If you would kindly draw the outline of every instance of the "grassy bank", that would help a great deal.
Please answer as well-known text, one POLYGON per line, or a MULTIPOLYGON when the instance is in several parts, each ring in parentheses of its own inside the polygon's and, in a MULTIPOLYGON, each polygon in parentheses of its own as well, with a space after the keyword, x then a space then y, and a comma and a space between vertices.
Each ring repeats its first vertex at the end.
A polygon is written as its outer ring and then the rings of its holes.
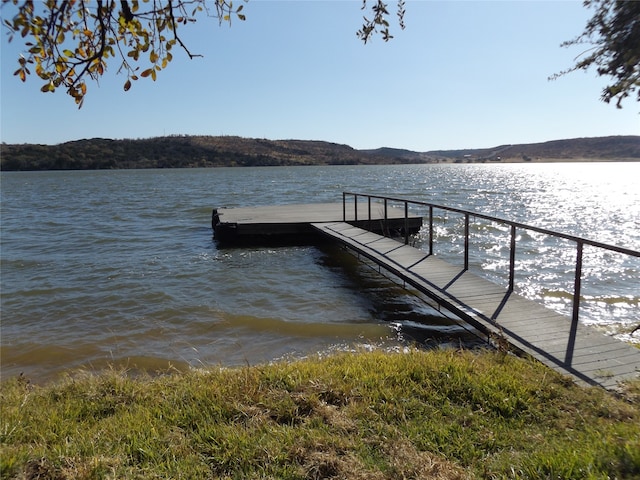
POLYGON ((4 381, 1 394, 0 457, 2 478, 281 478, 285 479, 512 478, 638 478, 640 474, 640 383, 633 384, 621 398, 597 388, 581 388, 535 362, 491 352, 415 351, 399 354, 378 352, 347 354, 272 365, 134 378, 120 372, 72 378, 54 385, 33 388, 23 378, 4 381))

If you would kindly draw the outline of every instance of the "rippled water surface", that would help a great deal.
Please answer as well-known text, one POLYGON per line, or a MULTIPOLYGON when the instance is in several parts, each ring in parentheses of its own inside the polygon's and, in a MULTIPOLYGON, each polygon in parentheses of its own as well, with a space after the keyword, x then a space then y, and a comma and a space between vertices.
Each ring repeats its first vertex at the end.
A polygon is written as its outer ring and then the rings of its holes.
MULTIPOLYGON (((173 366, 177 368, 254 363, 336 349, 375 345, 396 348, 413 341, 428 345, 478 345, 482 340, 441 315, 421 299, 335 247, 306 246, 271 248, 218 249, 211 236, 211 208, 242 206, 341 201, 343 190, 393 195, 462 208, 640 250, 640 162, 565 164, 372 166, 51 172, 2 172, 1 177, 1 355, 3 377, 22 373, 37 380, 47 380, 72 367, 99 368, 112 364, 152 370, 173 366)), ((640 266, 637 260, 585 249, 583 320, 623 337, 640 321, 640 266)), ((570 313, 574 246, 522 231, 517 260, 518 291, 564 313, 570 313)), ((498 282, 504 282, 509 242, 508 232, 502 225, 480 222, 472 225, 472 268, 498 282)), ((454 261, 460 256, 460 218, 444 215, 435 218, 437 253, 454 261)), ((418 246, 425 241, 424 232, 413 240, 418 246)))

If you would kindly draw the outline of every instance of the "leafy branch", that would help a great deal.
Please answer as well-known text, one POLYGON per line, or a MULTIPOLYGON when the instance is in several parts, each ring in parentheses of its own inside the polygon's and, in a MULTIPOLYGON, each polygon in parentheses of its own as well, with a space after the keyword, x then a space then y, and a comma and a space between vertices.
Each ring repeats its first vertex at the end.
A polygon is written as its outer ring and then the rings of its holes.
POLYGON ((553 80, 572 72, 595 67, 598 75, 611 77, 611 83, 603 89, 601 99, 607 103, 615 99, 617 108, 622 108, 621 102, 631 94, 637 91, 637 97, 640 102, 640 1, 602 0, 585 0, 584 5, 588 8, 594 8, 594 14, 587 24, 582 34, 572 40, 562 43, 563 47, 582 45, 586 46, 583 53, 577 56, 575 66, 549 77, 553 80))
MULTIPOLYGON (((389 30, 390 24, 388 19, 390 15, 386 4, 381 0, 376 0, 370 9, 373 14, 371 20, 364 16, 364 22, 360 30, 356 34, 366 44, 374 34, 380 34, 383 40, 387 41, 393 38, 389 30)), ((397 14, 399 26, 403 29, 405 28, 404 20, 405 14, 405 0, 398 0, 397 5, 397 14)), ((362 10, 366 10, 368 6, 368 0, 362 0, 362 10)))
POLYGON ((177 44, 192 58, 199 56, 190 52, 178 33, 179 27, 194 23, 202 12, 223 22, 231 22, 232 16, 244 21, 243 4, 236 8, 231 0, 218 0, 207 2, 203 0, 97 0, 95 4, 88 0, 46 0, 42 2, 10 0, 2 0, 3 8, 9 3, 18 8, 12 19, 2 21, 8 30, 10 42, 17 35, 25 39, 26 52, 18 60, 18 69, 13 73, 24 82, 34 69, 34 73, 45 82, 41 88, 42 92, 53 92, 62 86, 81 108, 87 91, 86 77, 96 81, 106 72, 108 59, 116 58, 120 63, 118 72, 125 71, 127 76, 123 89, 128 91, 136 79, 148 77, 155 81, 159 72, 173 60, 172 47, 177 44), (144 5, 149 5, 145 12, 140 8, 144 5))
MULTIPOLYGON (((87 78, 97 82, 106 71, 108 64, 114 60, 119 63, 117 73, 126 72, 125 91, 131 90, 132 82, 149 77, 155 81, 159 72, 166 68, 173 58, 172 49, 177 44, 191 59, 202 56, 192 53, 179 35, 183 28, 196 22, 201 14, 217 19, 219 24, 232 22, 235 18, 244 21, 243 4, 236 7, 232 0, 110 0, 44 0, 38 3, 31 0, 2 0, 2 8, 12 5, 18 10, 12 18, 3 20, 11 42, 17 34, 25 40, 26 51, 18 60, 18 68, 14 73, 23 83, 34 72, 43 82, 41 92, 53 92, 63 87, 81 108, 87 93, 87 78)), ((371 7, 372 20, 366 19, 358 35, 365 43, 377 33, 386 41, 393 38, 389 31, 389 12, 384 1, 376 0, 371 7)), ((399 26, 404 29, 404 0, 397 0, 397 13, 399 26)), ((367 10, 368 0, 363 0, 362 8, 367 10)))

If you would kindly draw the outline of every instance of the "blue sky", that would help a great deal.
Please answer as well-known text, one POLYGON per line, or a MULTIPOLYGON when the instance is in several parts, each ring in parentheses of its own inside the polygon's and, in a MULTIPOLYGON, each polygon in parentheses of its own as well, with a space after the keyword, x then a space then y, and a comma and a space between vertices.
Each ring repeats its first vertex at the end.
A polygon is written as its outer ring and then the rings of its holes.
MULTIPOLYGON (((199 22, 181 34, 191 51, 205 56, 190 61, 183 51, 174 50, 174 61, 153 81, 149 78, 136 81, 129 92, 123 92, 124 76, 115 74, 119 66, 113 63, 99 85, 91 82, 84 106, 80 111, 62 89, 51 95, 39 92, 41 80, 32 77, 24 84, 11 74, 18 68, 16 60, 23 47, 18 38, 9 45, 5 31, 1 32, 0 137, 6 143, 57 143, 84 138, 142 138, 174 134, 231 135, 259 138, 321 140, 347 144, 360 149, 384 147, 405 148, 418 151, 489 147, 503 144, 532 143, 566 138, 640 134, 639 103, 628 99, 621 110, 600 101, 600 93, 607 81, 593 73, 576 72, 551 82, 547 77, 572 65, 580 49, 559 47, 561 43, 580 34, 591 13, 578 1, 484 1, 480 0, 406 1, 406 30, 392 24, 394 39, 387 43, 378 38, 365 45, 355 36, 363 16, 360 0, 288 1, 252 0, 245 5, 246 22, 234 21, 231 27, 203 17, 199 22)), ((10 16, 10 7, 3 7, 2 16, 10 16)))

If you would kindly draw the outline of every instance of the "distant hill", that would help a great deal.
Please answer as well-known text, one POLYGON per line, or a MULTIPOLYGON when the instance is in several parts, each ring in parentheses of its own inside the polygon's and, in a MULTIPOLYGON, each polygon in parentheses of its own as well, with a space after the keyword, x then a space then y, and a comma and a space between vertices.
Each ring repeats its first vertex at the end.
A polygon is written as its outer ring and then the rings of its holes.
POLYGON ((504 145, 487 149, 448 151, 438 151, 428 152, 432 157, 452 159, 457 162, 464 158, 470 161, 500 161, 507 162, 530 161, 578 161, 582 160, 617 161, 640 161, 640 136, 611 136, 609 137, 583 138, 551 141, 542 143, 511 145, 504 145))
POLYGON ((349 146, 322 141, 253 139, 231 136, 169 136, 153 138, 116 140, 97 138, 68 142, 56 145, 14 144, 3 144, 0 153, 0 169, 4 171, 34 170, 160 168, 216 167, 227 166, 270 166, 371 164, 525 162, 570 161, 640 161, 640 136, 619 136, 560 140, 534 144, 504 145, 486 149, 476 149, 418 152, 403 149, 383 148, 372 150, 357 150, 349 146))

